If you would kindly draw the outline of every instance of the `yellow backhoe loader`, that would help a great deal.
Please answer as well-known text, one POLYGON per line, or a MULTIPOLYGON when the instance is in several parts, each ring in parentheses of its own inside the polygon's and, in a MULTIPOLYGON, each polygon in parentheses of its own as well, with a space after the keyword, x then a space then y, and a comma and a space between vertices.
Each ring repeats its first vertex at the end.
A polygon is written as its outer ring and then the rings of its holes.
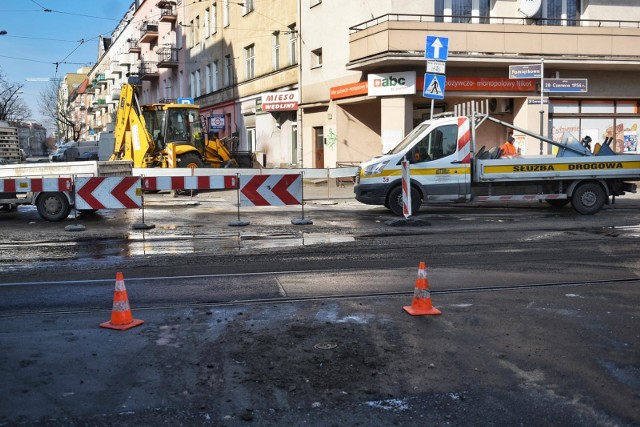
POLYGON ((143 168, 208 167, 254 167, 255 155, 249 152, 233 152, 217 138, 208 138, 203 129, 198 106, 191 104, 155 104, 139 106, 135 85, 125 83, 122 87, 117 113, 114 134, 114 148, 109 160, 129 160, 133 162, 133 167, 143 168))

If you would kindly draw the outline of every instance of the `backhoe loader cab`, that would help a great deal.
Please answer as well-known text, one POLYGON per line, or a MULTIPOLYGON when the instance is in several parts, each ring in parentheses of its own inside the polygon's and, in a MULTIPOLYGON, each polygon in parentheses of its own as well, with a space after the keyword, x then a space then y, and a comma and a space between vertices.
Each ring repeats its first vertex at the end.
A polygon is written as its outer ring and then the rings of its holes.
POLYGON ((175 144, 173 153, 177 161, 176 167, 202 167, 202 154, 205 148, 205 136, 203 130, 198 107, 190 104, 154 104, 142 106, 142 113, 146 127, 155 144, 155 151, 166 151, 170 144, 175 144))

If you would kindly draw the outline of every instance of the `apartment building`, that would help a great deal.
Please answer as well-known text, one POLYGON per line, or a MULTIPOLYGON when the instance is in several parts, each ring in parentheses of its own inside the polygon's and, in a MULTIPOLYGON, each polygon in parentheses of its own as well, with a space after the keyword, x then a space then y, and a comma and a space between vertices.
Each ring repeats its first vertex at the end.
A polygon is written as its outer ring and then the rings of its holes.
POLYGON ((298 146, 297 114, 299 97, 297 13, 297 0, 266 0, 237 2, 226 0, 193 3, 186 11, 185 25, 189 30, 185 35, 188 58, 186 68, 189 78, 190 96, 199 104, 209 132, 223 138, 237 139, 239 149, 255 151, 259 161, 266 166, 288 166, 300 164, 301 156, 298 146))
MULTIPOLYGON (((564 131, 571 131, 576 137, 590 136, 595 143, 612 136, 617 151, 637 151, 640 91, 640 5, 630 1, 552 0, 533 1, 497 0, 438 0, 417 5, 410 1, 368 2, 354 1, 338 5, 332 1, 303 0, 301 6, 301 35, 304 40, 301 56, 311 62, 310 68, 302 60, 301 132, 305 147, 305 166, 319 166, 339 162, 363 160, 391 149, 415 124, 431 116, 431 100, 423 96, 424 89, 426 36, 439 36, 448 40, 448 59, 446 63, 444 99, 434 101, 434 112, 449 111, 454 105, 474 101, 489 100, 492 113, 515 125, 560 140, 564 131), (540 79, 509 79, 509 65, 543 64, 545 78, 585 79, 588 84, 584 92, 545 92, 541 106, 540 79), (374 87, 373 81, 396 81, 404 77, 409 94, 387 86, 374 87), (321 31, 325 22, 332 22, 332 32, 321 31), (328 58, 323 52, 331 52, 332 63, 328 58)), ((515 132, 516 143, 524 154, 548 154, 551 150, 536 139, 515 132)), ((479 139, 488 146, 500 144, 507 136, 503 128, 489 125, 482 128, 479 139)))

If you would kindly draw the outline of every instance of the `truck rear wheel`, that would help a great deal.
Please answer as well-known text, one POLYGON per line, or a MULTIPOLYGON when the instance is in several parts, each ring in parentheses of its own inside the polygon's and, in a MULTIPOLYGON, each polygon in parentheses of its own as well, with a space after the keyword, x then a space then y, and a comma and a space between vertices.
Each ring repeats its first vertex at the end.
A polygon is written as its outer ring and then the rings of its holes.
POLYGON ((606 195, 602 187, 596 183, 586 183, 578 186, 573 193, 571 200, 572 207, 579 213, 585 215, 589 215, 597 213, 604 206, 606 199, 606 195))
MULTIPOLYGON (((387 201, 388 207, 395 215, 399 216, 403 216, 403 210, 402 187, 398 186, 390 191, 387 201)), ((419 192, 415 188, 411 187, 411 198, 412 216, 418 213, 421 203, 421 198, 419 192)))
POLYGON ((70 204, 67 198, 63 193, 55 192, 44 192, 39 195, 36 204, 38 213, 40 217, 48 221, 56 222, 67 218, 71 210, 70 204))

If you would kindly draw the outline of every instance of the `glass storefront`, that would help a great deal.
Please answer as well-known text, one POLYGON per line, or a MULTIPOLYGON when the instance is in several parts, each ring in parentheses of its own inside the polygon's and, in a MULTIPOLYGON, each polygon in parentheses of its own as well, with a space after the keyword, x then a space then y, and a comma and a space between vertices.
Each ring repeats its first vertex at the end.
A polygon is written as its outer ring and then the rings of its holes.
POLYGON ((556 141, 561 141, 563 133, 568 131, 581 139, 588 135, 592 140, 592 148, 597 143, 601 144, 608 138, 613 138, 612 149, 617 152, 639 153, 638 141, 640 133, 640 113, 637 101, 588 100, 555 100, 551 99, 551 116, 552 138, 556 141))

